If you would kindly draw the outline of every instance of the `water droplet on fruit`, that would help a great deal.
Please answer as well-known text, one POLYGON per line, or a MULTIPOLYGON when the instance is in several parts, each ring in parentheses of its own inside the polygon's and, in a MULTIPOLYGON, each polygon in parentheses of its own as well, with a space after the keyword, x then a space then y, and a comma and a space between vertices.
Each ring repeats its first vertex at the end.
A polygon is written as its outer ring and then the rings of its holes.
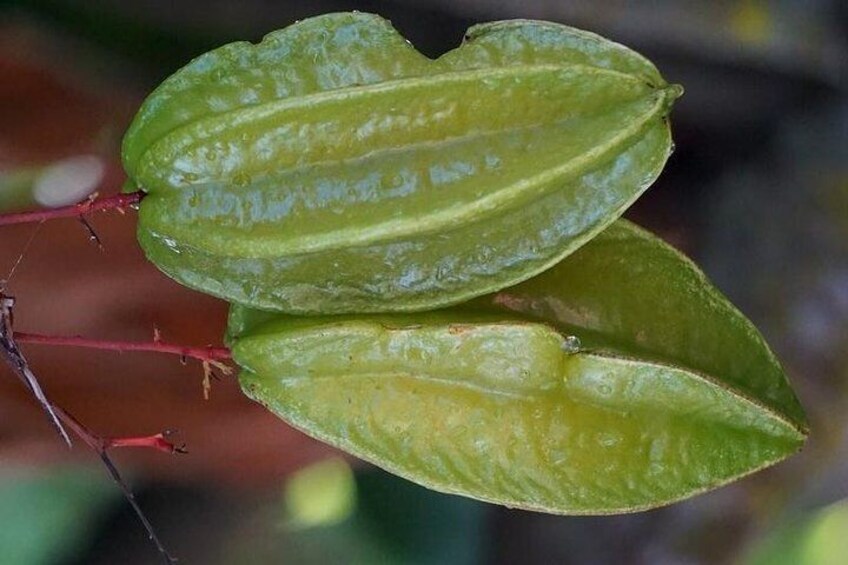
POLYGON ((175 240, 167 237, 161 239, 163 244, 177 254, 180 254, 181 252, 177 243, 175 240))
POLYGON ((565 337, 561 346, 561 347, 566 353, 571 354, 578 353, 581 348, 581 341, 578 336, 570 335, 565 337))

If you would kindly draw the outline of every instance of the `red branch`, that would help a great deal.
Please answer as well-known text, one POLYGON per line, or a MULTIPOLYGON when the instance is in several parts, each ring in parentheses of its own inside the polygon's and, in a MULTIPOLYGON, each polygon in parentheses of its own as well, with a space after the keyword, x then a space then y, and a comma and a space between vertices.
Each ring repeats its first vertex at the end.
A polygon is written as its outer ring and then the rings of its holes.
POLYGON ((176 446, 166 440, 164 432, 153 436, 121 438, 103 438, 95 434, 65 410, 53 404, 54 410, 65 424, 76 433, 79 438, 97 453, 111 477, 121 490, 125 498, 141 522, 166 564, 172 565, 178 561, 169 553, 157 534, 152 524, 146 516, 137 501, 133 492, 122 476, 107 452, 110 448, 123 447, 142 447, 151 448, 170 453, 186 453, 185 448, 176 446))
POLYGON ((102 437, 95 434, 64 409, 53 404, 54 409, 62 421, 81 439, 91 448, 100 454, 110 449, 131 447, 140 448, 148 448, 171 454, 176 453, 188 453, 184 446, 177 446, 166 438, 173 432, 167 431, 148 436, 111 437, 102 437))
POLYGON ((140 202, 146 193, 139 191, 134 193, 124 194, 118 194, 100 199, 87 199, 82 202, 68 206, 50 209, 4 214, 0 214, 0 226, 9 225, 40 222, 61 218, 82 218, 86 215, 95 212, 113 210, 123 211, 127 208, 140 202))
POLYGON ((16 343, 25 344, 38 344, 56 346, 66 346, 125 352, 152 352, 178 355, 184 360, 190 358, 202 362, 203 372, 202 388, 204 399, 209 399, 212 386, 211 382, 212 378, 217 379, 216 370, 225 375, 232 375, 232 369, 224 363, 232 359, 230 349, 222 347, 190 347, 165 343, 160 338, 157 330, 152 342, 133 342, 89 339, 78 336, 52 336, 19 332, 14 332, 14 339, 16 343))
MULTIPOLYGON (((150 448, 170 453, 185 453, 184 447, 177 447, 166 439, 167 432, 146 436, 107 438, 96 435, 66 411, 48 400, 14 338, 13 323, 14 298, 5 296, 0 289, 0 356, 9 366, 22 383, 31 391, 42 407, 50 416, 60 434, 70 447, 71 442, 64 425, 73 430, 82 441, 97 453, 112 478, 116 482, 162 556, 165 562, 170 565, 175 562, 158 537, 152 525, 137 502, 132 491, 123 478, 107 452, 110 448, 127 447, 139 447, 150 448)), ((203 362, 205 383, 211 373, 211 365, 220 365, 218 361, 208 360, 203 362)), ((154 342, 160 342, 157 331, 154 335, 154 342)))
POLYGON ((84 338, 79 336, 53 336, 20 332, 15 331, 14 336, 16 343, 40 344, 44 345, 77 347, 124 352, 154 352, 178 355, 184 358, 191 358, 204 362, 219 362, 231 360, 231 353, 228 348, 220 347, 192 347, 170 344, 156 340, 149 342, 137 342, 102 340, 84 338))
POLYGON ((185 446, 177 446, 166 438, 173 432, 169 431, 165 431, 153 435, 145 436, 139 436, 103 438, 105 449, 118 448, 147 448, 169 453, 187 453, 185 446))

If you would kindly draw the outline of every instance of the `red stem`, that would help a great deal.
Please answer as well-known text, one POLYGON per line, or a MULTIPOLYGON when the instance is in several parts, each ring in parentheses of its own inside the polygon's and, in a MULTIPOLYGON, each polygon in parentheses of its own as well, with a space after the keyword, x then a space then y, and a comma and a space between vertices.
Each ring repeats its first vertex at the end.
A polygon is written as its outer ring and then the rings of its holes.
POLYGON ((88 200, 68 206, 50 209, 4 214, 0 214, 0 226, 27 223, 41 222, 54 219, 74 217, 79 218, 93 212, 112 210, 123 210, 132 205, 139 203, 146 193, 139 191, 134 193, 118 194, 100 199, 88 200))
POLYGON ((160 341, 142 342, 117 341, 90 339, 77 336, 53 336, 20 332, 15 331, 14 336, 16 343, 39 344, 57 346, 67 346, 126 352, 154 352, 172 354, 187 358, 191 358, 206 362, 213 361, 220 362, 232 359, 230 349, 223 347, 190 347, 165 343, 160 341))
POLYGON ((138 503, 133 492, 123 478, 107 452, 108 449, 115 447, 147 447, 170 453, 187 453, 183 447, 177 447, 164 439, 164 432, 153 436, 133 438, 101 438, 92 432, 69 413, 56 405, 51 405, 64 423, 76 433, 91 449, 97 453, 111 477, 123 492, 125 498, 137 516, 166 563, 171 565, 177 562, 169 553, 155 531, 152 524, 146 516, 138 503))
POLYGON ((60 419, 81 439, 91 448, 100 453, 113 448, 131 447, 150 448, 168 453, 187 453, 184 447, 178 447, 165 438, 171 432, 162 432, 148 436, 135 436, 112 438, 106 438, 96 435, 69 413, 54 403, 53 407, 60 419))
POLYGON ((153 449, 167 453, 187 453, 185 447, 175 445, 166 438, 168 434, 162 432, 148 436, 123 437, 119 438, 107 438, 103 440, 105 448, 124 448, 128 447, 153 449))

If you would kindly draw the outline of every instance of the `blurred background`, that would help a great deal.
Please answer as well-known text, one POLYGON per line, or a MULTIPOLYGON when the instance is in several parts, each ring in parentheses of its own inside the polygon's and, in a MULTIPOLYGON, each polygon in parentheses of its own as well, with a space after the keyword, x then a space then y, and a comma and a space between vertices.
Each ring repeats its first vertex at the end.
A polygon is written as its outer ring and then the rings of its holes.
MULTIPOLYGON (((115 193, 122 183, 119 141, 136 108, 151 89, 194 56, 230 40, 251 40, 310 15, 352 9, 381 13, 424 53, 433 57, 458 45, 466 27, 478 22, 522 17, 552 20, 592 30, 642 51, 687 92, 672 114, 677 149, 663 175, 628 215, 687 252, 760 328, 785 365, 810 418, 813 433, 804 451, 786 462, 722 489, 664 509, 614 517, 557 517, 511 510, 434 493, 342 456, 293 430, 241 396, 232 377, 214 382, 211 399, 203 401, 200 366, 165 356, 27 347, 29 360, 51 397, 99 433, 138 436, 174 427, 191 452, 185 456, 128 451, 114 454, 168 548, 184 563, 409 563, 413 564, 610 563, 848 563, 848 60, 848 4, 842 0, 546 0, 238 1, 9 0, 0 3, 0 212, 75 202, 92 192, 115 193)), ((134 218, 111 214, 91 218, 105 249, 100 251, 77 221, 3 228, 0 234, 0 277, 17 300, 16 327, 23 331, 133 340, 151 339, 155 326, 169 342, 219 345, 225 317, 224 304, 175 285, 144 260, 134 240, 134 218), (12 278, 6 275, 24 253, 12 278)), ((79 446, 68 452, 23 388, 4 368, 0 373, 0 564, 154 563, 156 550, 92 453, 79 446)))

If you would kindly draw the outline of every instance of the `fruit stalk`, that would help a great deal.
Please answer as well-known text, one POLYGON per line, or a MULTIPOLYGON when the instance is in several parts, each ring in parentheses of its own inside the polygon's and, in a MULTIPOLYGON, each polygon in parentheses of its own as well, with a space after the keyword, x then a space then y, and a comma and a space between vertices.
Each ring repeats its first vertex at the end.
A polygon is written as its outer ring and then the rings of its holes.
POLYGON ((126 194, 117 194, 100 199, 89 198, 79 203, 57 208, 4 214, 0 214, 0 226, 30 223, 36 223, 63 218, 82 218, 93 212, 115 210, 122 212, 128 208, 141 202, 145 194, 139 191, 126 194))

